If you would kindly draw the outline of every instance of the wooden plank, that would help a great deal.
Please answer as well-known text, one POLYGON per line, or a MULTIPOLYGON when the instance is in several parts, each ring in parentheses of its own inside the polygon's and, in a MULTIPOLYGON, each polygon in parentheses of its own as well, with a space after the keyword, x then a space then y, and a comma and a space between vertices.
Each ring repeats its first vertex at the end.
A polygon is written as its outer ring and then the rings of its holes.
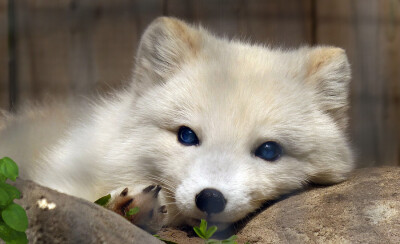
POLYGON ((129 5, 116 7, 115 2, 111 1, 103 0, 104 3, 110 4, 110 6, 101 6, 106 12, 113 8, 115 9, 108 15, 113 15, 106 18, 100 18, 96 24, 95 35, 95 40, 93 44, 95 49, 94 58, 96 62, 95 69, 97 87, 103 91, 107 91, 111 87, 117 87, 121 84, 130 79, 134 63, 134 57, 142 34, 144 30, 154 19, 162 14, 162 0, 152 0, 148 1, 138 0, 134 1, 128 0, 123 0, 129 5))
MULTIPOLYGON (((36 100, 49 94, 63 96, 71 94, 84 94, 97 90, 104 91, 119 85, 130 78, 134 52, 143 29, 154 18, 163 13, 185 19, 191 22, 198 21, 211 30, 223 35, 286 47, 295 47, 301 44, 315 41, 319 43, 340 46, 346 49, 352 64, 354 78, 351 87, 352 108, 350 114, 352 118, 350 132, 358 152, 359 166, 366 166, 384 164, 400 164, 400 70, 400 2, 391 0, 306 0, 302 1, 292 0, 281 1, 277 0, 205 0, 201 1, 191 0, 115 0, 111 1, 105 0, 91 1, 58 0, 46 1, 29 0, 16 2, 17 29, 18 77, 22 102, 28 99, 36 100), (313 12, 312 2, 316 2, 316 34, 313 36, 313 12)), ((6 55, 0 55, 0 108, 7 106, 8 75, 6 55)), ((0 54, 7 54, 7 34, 6 1, 0 1, 0 54)))
POLYGON ((7 28, 8 23, 7 18, 7 1, 0 1, 0 109, 8 110, 8 60, 7 33, 8 35, 7 28))
POLYGON ((85 0, 78 1, 64 0, 40 1, 29 0, 17 2, 18 37, 18 59, 20 91, 21 101, 41 99, 49 94, 63 97, 73 94, 85 94, 93 92, 108 90, 114 88, 130 78, 134 54, 143 26, 148 24, 154 17, 160 15, 162 10, 162 0, 139 1, 125 0, 101 0, 97 1, 85 0))
POLYGON ((400 166, 400 68, 400 1, 387 1, 380 2, 379 13, 383 20, 381 26, 380 42, 382 43, 381 60, 382 62, 379 67, 379 75, 385 87, 384 94, 383 110, 382 127, 383 131, 379 133, 383 134, 380 139, 384 143, 383 147, 385 160, 379 165, 396 165, 400 166))
POLYGON ((346 49, 352 66, 353 74, 353 81, 351 87, 351 96, 352 108, 350 112, 351 120, 350 134, 358 152, 358 160, 359 166, 385 165, 400 165, 400 135, 399 131, 400 119, 400 75, 399 71, 400 63, 400 7, 398 1, 384 0, 337 0, 333 1, 323 0, 317 2, 317 29, 316 38, 319 43, 339 46, 346 49))
POLYGON ((207 28, 222 35, 226 35, 229 37, 235 37, 246 40, 249 39, 256 42, 274 45, 272 46, 296 47, 302 44, 311 43, 312 39, 311 10, 311 0, 298 1, 296 0, 288 0, 284 1, 276 0, 267 1, 261 0, 250 0, 246 1, 238 0, 205 0, 201 1, 191 0, 167 0, 166 15, 174 16, 185 19, 191 22, 200 22, 207 28))

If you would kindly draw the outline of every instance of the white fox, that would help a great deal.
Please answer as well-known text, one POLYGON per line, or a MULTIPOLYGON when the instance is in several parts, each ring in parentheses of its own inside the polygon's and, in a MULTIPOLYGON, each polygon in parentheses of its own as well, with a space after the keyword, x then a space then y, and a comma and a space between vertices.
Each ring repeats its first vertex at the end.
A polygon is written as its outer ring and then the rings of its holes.
POLYGON ((351 76, 346 54, 342 49, 333 47, 304 47, 294 50, 272 49, 268 47, 218 38, 202 28, 189 25, 175 18, 159 17, 147 28, 140 42, 132 81, 126 89, 84 105, 80 103, 55 103, 39 108, 27 109, 15 115, 5 115, 0 124, 0 156, 9 156, 20 164, 22 178, 31 179, 41 184, 91 201, 112 192, 109 208, 123 214, 138 200, 146 197, 133 197, 149 193, 153 196, 152 207, 162 214, 152 224, 142 221, 141 225, 153 232, 162 225, 197 224, 202 217, 222 228, 245 217, 267 201, 294 190, 309 182, 327 184, 343 181, 353 167, 353 155, 346 137, 348 98, 348 85, 351 76))

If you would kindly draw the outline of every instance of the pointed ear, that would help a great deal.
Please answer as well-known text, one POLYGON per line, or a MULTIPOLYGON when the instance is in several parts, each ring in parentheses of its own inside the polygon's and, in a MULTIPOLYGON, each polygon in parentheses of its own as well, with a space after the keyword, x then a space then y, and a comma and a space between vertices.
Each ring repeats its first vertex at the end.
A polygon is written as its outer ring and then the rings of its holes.
POLYGON ((349 65, 347 57, 343 49, 334 47, 318 47, 310 49, 307 61, 307 68, 306 81, 316 89, 322 109, 331 115, 340 127, 343 129, 347 128, 348 114, 347 116, 348 102, 348 87, 351 77, 350 65, 349 65))
POLYGON ((199 29, 190 26, 184 22, 174 18, 164 17, 159 17, 151 23, 144 33, 141 39, 137 55, 135 73, 134 89, 136 93, 140 93, 144 89, 151 86, 156 83, 162 83, 174 74, 179 69, 181 65, 196 57, 199 51, 202 41, 202 35, 199 29))

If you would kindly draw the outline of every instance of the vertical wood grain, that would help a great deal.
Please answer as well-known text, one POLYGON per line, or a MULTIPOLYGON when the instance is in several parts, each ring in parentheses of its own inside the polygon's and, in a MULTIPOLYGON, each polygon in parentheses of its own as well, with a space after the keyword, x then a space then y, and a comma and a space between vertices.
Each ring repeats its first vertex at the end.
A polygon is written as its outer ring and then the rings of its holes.
POLYGON ((399 130, 400 122, 399 86, 400 80, 399 66, 400 40, 400 12, 399 1, 387 0, 383 1, 377 0, 339 0, 333 1, 323 0, 317 1, 317 42, 323 44, 337 45, 346 49, 352 66, 353 76, 351 88, 351 101, 352 107, 350 112, 351 122, 351 137, 358 153, 358 161, 360 166, 383 165, 381 164, 394 165, 399 164, 400 140, 399 130))
MULTIPOLYGON (((17 75, 20 101, 37 101, 49 95, 63 97, 73 94, 86 94, 96 92, 104 92, 119 86, 130 78, 135 52, 141 35, 145 27, 156 17, 162 15, 176 16, 191 22, 199 23, 219 35, 282 47, 297 47, 303 44, 325 44, 343 47, 347 51, 353 72, 353 80, 351 86, 350 135, 357 151, 359 166, 383 165, 400 165, 400 67, 400 0, 397 0, 223 0, 50 0, 14 1, 16 5, 17 38, 17 75)), ((7 0, 0 0, 0 108, 8 110, 8 95, 7 0)))
POLYGON ((281 1, 277 0, 266 1, 262 0, 220 0, 216 1, 212 0, 205 0, 201 1, 191 0, 167 0, 167 15, 174 16, 185 19, 191 22, 199 22, 206 27, 220 35, 253 41, 274 46, 291 47, 295 47, 304 44, 311 43, 312 36, 311 29, 311 0, 306 0, 302 1, 292 0, 281 1))
POLYGON ((383 44, 381 56, 382 62, 380 68, 379 77, 382 77, 382 82, 385 83, 383 121, 383 131, 378 133, 383 133, 382 140, 385 144, 381 149, 383 155, 384 153, 383 161, 379 159, 379 165, 388 164, 400 166, 400 67, 400 1, 392 0, 380 2, 379 14, 387 18, 383 25, 380 39, 383 44))
POLYGON ((7 24, 8 26, 7 15, 7 0, 0 0, 0 109, 8 110, 9 91, 8 82, 8 48, 7 43, 8 36, 8 31, 7 24))
POLYGON ((126 0, 115 0, 111 1, 103 0, 96 1, 86 0, 57 0, 47 1, 28 0, 17 2, 18 13, 18 53, 19 81, 21 88, 21 100, 37 100, 50 95, 63 97, 73 94, 85 94, 108 90, 115 87, 130 78, 134 58, 134 52, 143 28, 155 17, 161 14, 162 8, 161 0, 138 1, 126 0))

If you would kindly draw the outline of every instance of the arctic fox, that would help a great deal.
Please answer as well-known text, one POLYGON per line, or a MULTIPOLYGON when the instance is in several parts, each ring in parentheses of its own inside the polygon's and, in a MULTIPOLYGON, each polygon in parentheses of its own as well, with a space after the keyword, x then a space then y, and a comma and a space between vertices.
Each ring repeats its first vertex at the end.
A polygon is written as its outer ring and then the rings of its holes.
POLYGON ((0 128, 0 155, 14 158, 21 166, 22 178, 31 179, 41 184, 91 201, 112 192, 109 208, 124 214, 137 195, 149 193, 154 199, 153 204, 157 211, 164 214, 160 221, 165 225, 196 224, 203 218, 220 226, 225 226, 241 219, 261 206, 264 202, 299 188, 309 182, 327 184, 343 181, 353 167, 353 156, 346 136, 348 99, 348 84, 350 80, 350 69, 345 52, 339 48, 323 46, 284 50, 219 38, 201 27, 193 26, 174 18, 160 17, 152 22, 144 33, 138 50, 133 78, 129 86, 124 90, 84 105, 52 104, 45 107, 29 109, 16 115, 5 115, 0 128))

